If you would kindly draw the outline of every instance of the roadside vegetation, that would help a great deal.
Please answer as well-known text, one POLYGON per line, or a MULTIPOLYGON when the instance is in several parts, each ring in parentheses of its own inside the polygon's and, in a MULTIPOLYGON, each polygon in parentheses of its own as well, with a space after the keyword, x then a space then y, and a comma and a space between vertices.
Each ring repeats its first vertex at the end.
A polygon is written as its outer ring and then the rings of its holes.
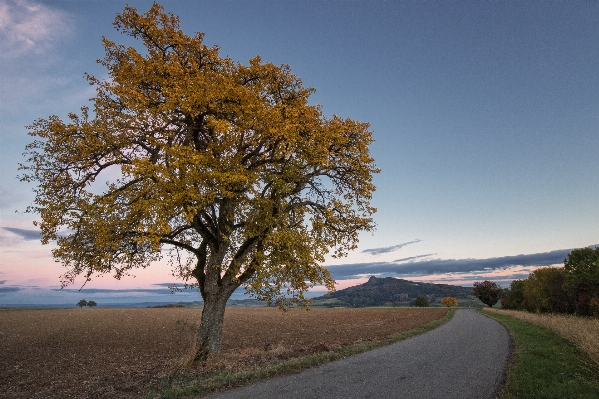
MULTIPOLYGON (((593 361, 589 353, 562 336, 562 332, 556 332, 559 324, 573 324, 572 329, 580 328, 592 332, 594 320, 574 316, 557 318, 546 315, 534 315, 523 312, 511 312, 486 308, 485 313, 501 322, 509 329, 514 345, 514 351, 506 381, 501 393, 500 399, 532 398, 544 398, 566 399, 570 398, 591 399, 599 398, 599 364, 593 361)), ((594 328, 595 341, 598 329, 594 328)), ((592 334, 588 340, 592 341, 592 334)))
POLYGON ((538 314, 522 311, 489 309, 490 311, 515 318, 552 330, 575 345, 599 366, 599 318, 582 317, 573 315, 551 314, 538 314))
POLYGON ((563 268, 554 268, 550 267, 540 268, 532 272, 527 279, 513 281, 508 289, 504 290, 501 300, 502 308, 514 310, 526 310, 539 313, 553 313, 576 314, 582 316, 592 316, 599 317, 599 247, 593 248, 583 248, 572 250, 565 261, 563 268))

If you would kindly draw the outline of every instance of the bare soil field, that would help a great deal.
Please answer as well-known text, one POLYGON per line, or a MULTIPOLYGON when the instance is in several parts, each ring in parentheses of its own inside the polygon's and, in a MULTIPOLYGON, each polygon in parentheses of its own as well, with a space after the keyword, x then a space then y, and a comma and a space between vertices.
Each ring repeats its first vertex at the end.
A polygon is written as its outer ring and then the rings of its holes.
MULTIPOLYGON (((139 398, 149 384, 174 372, 178 364, 189 354, 201 309, 182 308, 162 309, 99 309, 0 310, 0 398, 139 398)), ((292 309, 286 312, 273 308, 227 308, 223 337, 223 356, 202 366, 206 368, 241 368, 248 364, 260 364, 275 359, 290 358, 365 341, 380 340, 444 316, 449 310, 440 308, 428 309, 383 308, 359 309, 292 309)))

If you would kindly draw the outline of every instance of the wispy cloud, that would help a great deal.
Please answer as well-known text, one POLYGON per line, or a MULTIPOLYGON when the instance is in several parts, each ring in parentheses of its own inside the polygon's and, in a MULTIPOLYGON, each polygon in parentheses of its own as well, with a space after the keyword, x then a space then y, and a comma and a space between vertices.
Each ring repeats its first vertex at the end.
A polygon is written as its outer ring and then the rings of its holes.
POLYGON ((40 240, 41 236, 39 230, 29 229, 25 229, 10 227, 3 227, 1 228, 12 233, 20 236, 25 240, 40 240))
POLYGON ((437 254, 436 253, 432 253, 432 254, 419 255, 415 256, 398 259, 393 261, 399 263, 399 262, 412 261, 416 259, 432 256, 437 254))
POLYGON ((412 241, 388 247, 374 248, 363 250, 362 253, 367 253, 373 255, 378 255, 380 254, 392 252, 397 250, 408 245, 420 242, 423 240, 417 239, 412 241))
POLYGON ((78 289, 68 289, 52 288, 51 291, 60 291, 70 293, 78 292, 82 293, 95 294, 137 294, 144 293, 142 294, 163 295, 171 295, 171 290, 164 288, 158 288, 154 289, 150 288, 126 289, 104 289, 84 288, 80 290, 78 289))
POLYGON ((463 259, 459 260, 451 259, 436 259, 405 263, 381 262, 363 263, 329 266, 328 269, 336 280, 354 279, 369 275, 375 275, 399 277, 424 276, 437 274, 456 273, 489 272, 495 270, 504 269, 515 266, 550 266, 562 263, 572 249, 566 249, 542 253, 491 258, 487 259, 463 259))
POLYGON ((29 54, 42 54, 52 49, 55 44, 63 38, 71 34, 72 30, 69 16, 65 13, 51 8, 44 5, 26 0, 0 0, 0 58, 5 59, 15 58, 29 54))
MULTIPOLYGON (((156 283, 151 285, 153 286, 164 287, 169 289, 170 291, 171 289, 172 288, 176 288, 173 290, 183 290, 185 286, 185 283, 183 282, 177 282, 175 283, 156 283)), ((190 283, 187 284, 191 284, 191 281, 190 283)))
MULTIPOLYGON (((415 281, 433 282, 437 283, 452 284, 459 283, 465 280, 470 280, 474 281, 479 280, 489 279, 488 276, 483 274, 481 275, 473 273, 466 276, 463 274, 457 274, 438 276, 434 276, 429 279, 416 278, 415 281)), ((492 277, 492 280, 496 282, 498 281, 507 282, 507 286, 512 280, 519 279, 524 279, 528 277, 530 273, 528 272, 522 272, 517 270, 512 272, 492 277)))

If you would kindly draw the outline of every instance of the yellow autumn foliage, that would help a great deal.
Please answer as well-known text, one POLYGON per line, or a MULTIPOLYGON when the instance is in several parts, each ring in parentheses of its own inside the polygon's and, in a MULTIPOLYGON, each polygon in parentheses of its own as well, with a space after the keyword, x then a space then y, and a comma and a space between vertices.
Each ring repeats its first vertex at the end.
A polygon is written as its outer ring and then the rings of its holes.
POLYGON ((454 306, 458 306, 458 303, 456 298, 450 297, 444 297, 441 303, 442 306, 450 307, 454 306))

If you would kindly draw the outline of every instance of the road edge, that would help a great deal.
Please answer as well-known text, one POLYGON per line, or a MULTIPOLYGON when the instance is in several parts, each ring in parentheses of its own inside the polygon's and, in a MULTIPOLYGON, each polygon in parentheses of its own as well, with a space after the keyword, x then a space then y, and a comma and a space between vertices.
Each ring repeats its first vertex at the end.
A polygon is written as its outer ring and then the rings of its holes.
POLYGON ((514 338, 511 330, 504 324, 499 320, 495 318, 490 314, 484 311, 485 308, 482 307, 477 309, 478 313, 484 316, 492 319, 499 323, 507 332, 510 339, 509 342, 509 351, 505 366, 502 375, 502 379, 500 384, 496 390, 493 394, 494 398, 497 399, 502 398, 504 390, 507 384, 508 374, 511 368, 515 358, 515 349, 514 338))

